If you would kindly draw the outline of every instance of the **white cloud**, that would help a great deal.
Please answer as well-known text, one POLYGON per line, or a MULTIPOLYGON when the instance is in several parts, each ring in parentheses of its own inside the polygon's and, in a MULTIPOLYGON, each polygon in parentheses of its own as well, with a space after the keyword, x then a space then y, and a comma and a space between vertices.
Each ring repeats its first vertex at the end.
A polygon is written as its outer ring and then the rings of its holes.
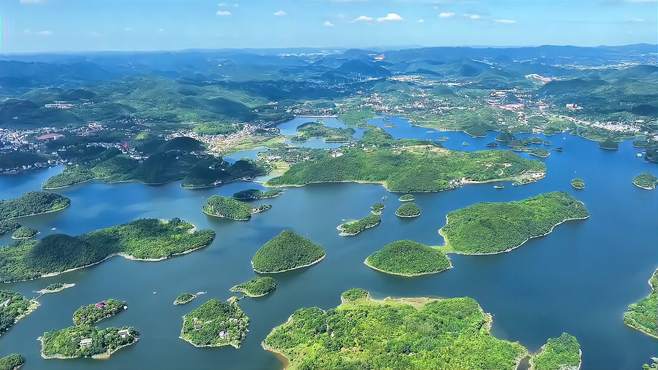
POLYGON ((442 18, 450 18, 455 16, 455 13, 453 12, 441 12, 440 14, 439 12, 439 17, 442 18))
POLYGON ((362 15, 353 20, 352 22, 372 22, 373 20, 373 18, 368 16, 362 15))
POLYGON ((323 26, 326 27, 334 27, 334 25, 331 21, 327 20, 328 21, 324 21, 323 26))
POLYGON ((134 29, 131 27, 126 27, 122 30, 125 32, 132 32, 134 29))
POLYGON ((403 20, 403 19, 399 14, 395 13, 388 13, 386 16, 377 18, 377 21, 380 22, 398 22, 403 20))
POLYGON ((424 23, 425 21, 425 20, 421 18, 422 19, 418 19, 417 22, 418 23, 424 23))
POLYGON ((230 16, 232 15, 231 11, 222 9, 221 9, 216 12, 217 17, 218 16, 222 16, 222 17, 226 16, 230 16))
POLYGON ((495 23, 506 24, 513 24, 517 23, 516 20, 508 19, 495 19, 494 21, 495 23))
POLYGON ((19 3, 23 5, 27 5, 42 4, 46 2, 46 0, 19 0, 19 3))
POLYGON ((49 30, 32 31, 32 30, 28 28, 23 31, 25 35, 33 35, 47 37, 51 36, 54 34, 53 31, 49 30))
POLYGON ((463 15, 471 20, 480 20, 482 18, 481 15, 477 14, 470 14, 468 13, 463 15))
POLYGON ((273 15, 279 17, 286 16, 287 14, 288 13, 283 10, 279 10, 275 12, 274 11, 273 15))

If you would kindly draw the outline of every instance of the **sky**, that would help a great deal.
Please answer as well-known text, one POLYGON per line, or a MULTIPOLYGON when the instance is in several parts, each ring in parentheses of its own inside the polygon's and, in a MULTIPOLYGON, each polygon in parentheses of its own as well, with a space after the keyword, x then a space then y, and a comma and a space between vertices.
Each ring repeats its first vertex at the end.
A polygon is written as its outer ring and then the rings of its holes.
POLYGON ((235 0, 229 1, 213 0, 0 0, 0 53, 101 51, 120 50, 130 51, 195 49, 315 47, 323 48, 446 46, 501 46, 576 45, 586 46, 643 43, 658 43, 658 0, 235 0))

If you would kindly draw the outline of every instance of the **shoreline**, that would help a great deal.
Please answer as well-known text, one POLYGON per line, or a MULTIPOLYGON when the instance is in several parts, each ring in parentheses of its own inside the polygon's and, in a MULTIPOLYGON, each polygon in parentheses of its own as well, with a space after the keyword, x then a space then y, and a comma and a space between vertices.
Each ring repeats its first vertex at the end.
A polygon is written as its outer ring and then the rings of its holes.
MULTIPOLYGON (((183 328, 181 328, 181 333, 180 331, 179 339, 180 339, 188 343, 196 348, 219 348, 223 347, 230 346, 238 350, 241 346, 241 344, 228 343, 224 344, 216 344, 200 345, 193 343, 190 339, 183 337, 183 328)), ((185 316, 183 316, 184 321, 185 320, 185 316)))
POLYGON ((41 348, 40 353, 41 357, 46 360, 53 360, 51 359, 60 360, 65 360, 86 358, 90 358, 96 360, 105 360, 109 359, 112 355, 121 349, 131 346, 135 344, 140 340, 140 336, 133 337, 134 341, 117 347, 113 350, 108 349, 108 350, 102 353, 96 354, 89 356, 67 356, 59 354, 49 355, 45 355, 44 350, 43 337, 41 336, 36 339, 41 343, 41 348))
POLYGON ((42 212, 35 213, 6 219, 3 221, 10 221, 24 218, 38 216, 53 213, 60 212, 70 207, 71 202, 69 198, 65 199, 69 199, 68 204, 62 207, 58 207, 58 208, 42 212))
MULTIPOLYGON (((202 212, 207 216, 216 218, 229 220, 233 221, 237 221, 244 222, 250 221, 251 217, 244 219, 240 219, 227 217, 222 215, 218 215, 212 214, 208 212, 204 209, 202 209, 202 212)), ((252 213, 253 214, 255 214, 264 212, 265 211, 260 211, 262 212, 252 213)), ((253 208, 252 211, 253 212, 253 208)))
POLYGON ((261 274, 275 274, 287 272, 312 266, 320 262, 325 259, 326 255, 326 251, 323 256, 315 261, 308 264, 288 269, 279 271, 271 272, 260 271, 256 269, 253 265, 253 261, 251 262, 252 268, 256 273, 261 274))
MULTIPOLYGON (((545 348, 547 344, 548 343, 546 343, 539 348, 537 352, 533 353, 528 353, 528 357, 529 357, 528 363, 529 365, 528 370, 535 370, 533 360, 535 356, 536 355, 540 354, 545 348)), ((578 367, 574 369, 570 367, 568 367, 568 369, 579 370, 582 368, 582 349, 583 348, 579 349, 579 362, 577 366, 578 367)), ((518 369, 518 365, 517 363, 517 367, 518 369)))
POLYGON ((363 262, 366 266, 376 271, 387 274, 392 275, 408 278, 420 277, 421 276, 437 274, 448 271, 453 268, 452 261, 448 258, 450 265, 448 268, 438 271, 433 272, 413 273, 397 273, 383 270, 373 266, 369 262, 367 257, 363 262))
POLYGON ((641 189, 645 190, 649 190, 649 191, 657 189, 655 183, 653 187, 646 187, 638 184, 634 181, 633 180, 633 185, 641 189))
POLYGON ((53 290, 49 290, 45 288, 37 291, 35 292, 42 295, 47 294, 51 294, 60 292, 66 289, 74 287, 77 284, 71 283, 64 283, 61 287, 53 290))
POLYGON ((257 295, 249 294, 245 289, 241 288, 237 288, 238 286, 236 285, 232 287, 228 290, 234 293, 241 293, 245 296, 251 298, 258 298, 263 297, 273 292, 274 290, 261 294, 257 295))
MULTIPOLYGON (((337 228, 336 228, 339 232, 339 236, 347 237, 354 236, 355 236, 365 231, 380 225, 381 223, 381 218, 380 221, 373 225, 369 225, 364 228, 364 229, 359 231, 355 233, 347 233, 343 231, 342 230, 342 226, 351 223, 359 222, 361 220, 356 220, 343 223, 337 226, 337 228)), ((377 215, 381 215, 381 212, 380 214, 377 215)))

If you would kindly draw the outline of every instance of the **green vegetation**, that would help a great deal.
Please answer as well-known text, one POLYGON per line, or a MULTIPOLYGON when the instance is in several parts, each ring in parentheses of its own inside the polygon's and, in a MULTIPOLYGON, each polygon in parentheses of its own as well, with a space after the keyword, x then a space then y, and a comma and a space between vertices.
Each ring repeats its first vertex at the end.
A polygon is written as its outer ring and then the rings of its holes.
POLYGON ((283 191, 279 189, 275 189, 264 191, 257 189, 247 189, 233 194, 233 198, 240 201, 252 201, 256 200, 269 199, 277 197, 283 193, 283 191))
POLYGON ((356 148, 346 149, 341 157, 333 157, 327 154, 316 159, 293 164, 288 171, 281 176, 270 180, 269 184, 275 186, 296 186, 326 182, 355 182, 382 183, 389 191, 404 192, 434 192, 453 189, 470 182, 483 182, 509 180, 521 181, 527 179, 534 181, 544 176, 545 168, 543 163, 522 158, 508 151, 492 151, 468 152, 450 151, 433 146, 416 146, 403 146, 395 149, 382 147, 366 149, 356 148))
POLYGON ((297 136, 293 137, 293 141, 305 141, 311 138, 325 138, 325 142, 335 142, 337 143, 350 141, 355 132, 353 128, 334 128, 326 126, 320 122, 307 122, 297 127, 297 136))
POLYGON ((25 362, 24 358, 19 354, 14 353, 0 358, 0 370, 18 370, 25 362))
POLYGON ((636 176, 633 180, 633 184, 638 187, 647 190, 654 190, 658 184, 658 178, 650 173, 646 172, 636 176))
POLYGON ((255 271, 259 273, 278 273, 310 266, 321 261, 325 256, 325 252, 323 248, 315 244, 309 240, 289 230, 285 230, 262 246, 256 253, 252 259, 252 265, 255 271))
POLYGON ((261 297, 266 295, 274 291, 277 287, 277 283, 275 279, 271 277, 262 277, 258 276, 246 282, 233 286, 229 291, 236 292, 240 292, 250 297, 261 297))
POLYGON ((422 212, 416 203, 412 202, 407 202, 403 204, 396 210, 395 215, 402 218, 412 218, 419 217, 422 212))
POLYGON ((233 198, 215 195, 208 198, 203 208, 204 213, 210 216, 228 219, 238 221, 246 221, 250 220, 253 213, 256 213, 254 209, 248 204, 233 198))
POLYGON ((0 236, 2 236, 10 232, 13 232, 22 226, 18 222, 11 220, 1 220, 0 223, 0 236))
POLYGON ((184 305, 191 302, 192 301, 197 297, 196 294, 188 293, 183 293, 176 297, 176 298, 173 304, 176 305, 184 305))
POLYGON ((379 271, 390 274, 410 277, 428 274, 438 273, 446 270, 452 267, 450 260, 443 252, 439 250, 414 241, 406 240, 391 242, 381 249, 368 256, 364 262, 367 266, 379 271))
POLYGON ((552 192, 519 201, 500 203, 481 203, 449 213, 446 225, 440 230, 440 234, 444 237, 446 246, 445 251, 463 254, 493 254, 507 252, 519 247, 532 238, 540 237, 549 233, 558 225, 566 221, 588 218, 589 214, 584 204, 564 192, 552 192))
POLYGON ((359 288, 351 288, 341 294, 341 301, 344 302, 356 301, 357 300, 369 298, 369 292, 363 289, 359 288))
POLYGON ((296 311, 287 322, 273 329, 262 343, 264 348, 282 355, 288 360, 288 369, 306 369, 311 368, 334 369, 514 369, 527 353, 526 349, 518 343, 498 339, 490 334, 491 316, 485 313, 474 299, 468 298, 439 299, 419 298, 375 300, 367 298, 367 292, 360 290, 351 290, 343 294, 343 303, 335 309, 325 311, 319 308, 303 308, 296 311))
POLYGON ((25 226, 21 226, 12 233, 12 239, 19 240, 30 239, 37 235, 38 231, 38 230, 25 226))
POLYGON ((644 370, 658 370, 658 357, 654 357, 653 359, 652 357, 652 364, 644 364, 642 368, 644 370))
POLYGON ((355 109, 346 111, 339 115, 339 119, 349 126, 356 126, 363 125, 367 124, 367 121, 371 119, 376 117, 375 112, 369 109, 355 109))
POLYGON ((71 283, 53 283, 49 285, 45 288, 38 291, 37 292, 41 294, 47 294, 56 293, 75 286, 75 284, 71 283))
POLYGON ((415 196, 412 194, 405 194, 401 196, 400 195, 399 200, 401 202, 410 202, 415 201, 415 196))
POLYGON ((73 326, 63 329, 44 333, 40 339, 42 348, 41 349, 42 358, 51 359, 68 359, 88 357, 96 359, 108 359, 113 353, 122 348, 136 343, 139 339, 139 333, 134 328, 130 327, 114 328, 115 327, 103 328, 92 327, 85 325, 73 326))
POLYGON ((599 145, 601 149, 614 151, 618 150, 619 144, 616 140, 609 138, 607 138, 599 143, 599 145))
POLYGON ((22 241, 0 249, 0 281, 7 282, 37 278, 47 274, 52 274, 85 267, 98 263, 113 255, 119 254, 134 259, 156 261, 191 252, 210 245, 215 235, 211 230, 196 231, 193 225, 177 218, 167 221, 152 219, 142 219, 125 224, 98 230, 78 236, 70 236, 62 234, 49 235, 41 240, 22 241))
POLYGON ((653 337, 658 338, 658 271, 657 269, 649 281, 649 285, 651 286, 651 292, 649 295, 638 302, 630 305, 624 315, 624 323, 630 327, 653 337))
POLYGON ((216 299, 210 299, 183 317, 183 323, 180 338, 188 342, 197 347, 217 347, 229 345, 239 348, 248 331, 249 319, 239 306, 236 299, 231 299, 227 302, 223 302, 216 299))
POLYGON ((575 369, 579 369, 581 364, 581 349, 578 340, 573 336, 567 333, 563 333, 557 338, 549 338, 546 344, 540 349, 539 353, 531 356, 530 361, 530 369, 535 370, 552 370, 575 369))
POLYGON ((381 215, 385 207, 385 206, 383 203, 379 202, 374 204, 371 206, 371 212, 376 215, 381 215))
POLYGON ((44 192, 29 192, 18 198, 10 200, 0 200, 0 221, 4 221, 30 216, 59 211, 67 208, 70 204, 70 199, 57 194, 44 192))
POLYGON ((28 299, 18 293, 5 290, 0 290, 0 317, 0 335, 4 334, 7 331, 19 321, 34 311, 39 305, 38 301, 28 299))
POLYGON ((365 217, 358 220, 346 222, 338 226, 337 228, 339 231, 341 236, 354 236, 366 230, 374 227, 380 224, 381 220, 380 214, 371 213, 365 217))
POLYGON ((103 320, 114 316, 127 309, 127 304, 126 302, 114 299, 109 299, 78 308, 73 315, 73 323, 78 326, 82 325, 91 326, 103 320))
POLYGON ((63 171, 63 172, 47 179, 43 186, 43 189, 48 190, 53 190, 62 188, 86 182, 96 178, 91 170, 81 166, 67 166, 63 171))
POLYGON ((584 180, 580 178, 573 178, 570 183, 572 187, 573 188, 577 190, 584 190, 586 185, 584 180))

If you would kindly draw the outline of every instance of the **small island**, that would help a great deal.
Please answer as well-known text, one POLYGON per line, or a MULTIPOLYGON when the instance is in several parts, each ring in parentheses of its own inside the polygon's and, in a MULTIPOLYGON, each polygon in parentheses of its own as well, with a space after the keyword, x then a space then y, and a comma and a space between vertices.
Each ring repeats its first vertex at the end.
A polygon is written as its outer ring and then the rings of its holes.
POLYGON ((339 225, 337 228, 340 236, 355 236, 368 229, 375 227, 379 225, 381 221, 381 216, 378 214, 374 214, 372 213, 367 216, 358 220, 349 221, 339 225))
POLYGON ((581 358, 582 354, 580 345, 577 339, 573 336, 567 333, 563 333, 557 338, 549 338, 546 344, 542 346, 538 353, 530 356, 530 370, 560 370, 571 369, 575 370, 580 369, 582 362, 581 358))
POLYGON ((412 202, 407 202, 403 204, 396 210, 395 215, 401 218, 415 218, 420 216, 422 211, 421 210, 416 203, 412 202))
POLYGON ((427 297, 374 300, 363 289, 351 289, 341 296, 342 303, 338 307, 326 311, 316 307, 298 309, 286 322, 272 330, 262 343, 263 348, 285 358, 286 366, 291 369, 313 368, 324 369, 346 368, 363 369, 514 369, 529 352, 521 344, 496 338, 490 332, 493 317, 483 311, 477 302, 471 298, 434 299, 427 297), (411 331, 409 325, 420 329, 411 331))
POLYGON ((609 138, 604 140, 599 143, 599 147, 604 150, 614 151, 618 150, 619 146, 619 142, 611 138, 609 138))
POLYGON ((249 297, 255 298, 260 297, 267 295, 275 290, 277 286, 277 282, 274 278, 266 276, 267 277, 262 277, 258 276, 246 282, 233 286, 229 291, 242 293, 249 297))
POLYGON ((650 279, 649 284, 651 288, 651 292, 649 295, 638 302, 630 305, 624 315, 624 323, 630 327, 655 338, 658 338, 658 270, 656 270, 650 279))
POLYGON ((75 284, 73 283, 52 283, 54 284, 50 284, 45 288, 38 291, 37 292, 37 293, 42 294, 51 294, 60 292, 64 290, 75 286, 75 284))
POLYGON ((90 326, 108 318, 115 316, 128 308, 126 302, 114 299, 107 299, 99 302, 78 308, 73 315, 73 321, 75 325, 85 325, 90 326))
POLYGON ((21 226, 12 233, 11 238, 15 240, 25 240, 34 238, 38 233, 38 230, 25 226, 21 226))
POLYGON ((374 204, 371 207, 371 213, 377 215, 381 215, 385 207, 384 203, 379 202, 374 204))
POLYGON ((415 196, 412 194, 405 194, 401 196, 400 195, 399 200, 401 202, 411 202, 415 201, 415 196))
POLYGON ((252 259, 252 267, 258 273, 279 273, 307 267, 320 262, 325 256, 325 252, 323 248, 309 240, 289 230, 285 230, 262 246, 256 253, 252 259))
POLYGON ((581 190, 585 189, 586 185, 584 180, 580 178, 574 178, 575 179, 572 179, 570 185, 571 183, 572 188, 576 190, 581 190))
POLYGON ((267 199, 275 198, 279 196, 283 193, 283 190, 278 189, 274 189, 266 191, 264 191, 257 189, 247 189, 233 194, 233 198, 237 200, 245 202, 247 201, 251 201, 267 199))
POLYGON ((20 354, 14 353, 0 358, 0 370, 18 370, 24 365, 25 361, 23 357, 20 354))
POLYGON ((196 294, 188 293, 183 293, 176 297, 176 298, 173 303, 175 305, 184 305, 189 303, 193 301, 197 296, 196 294))
POLYGON ((584 204, 566 193, 562 192, 552 192, 519 201, 496 203, 481 203, 449 213, 446 217, 446 225, 438 231, 445 241, 444 252, 472 255, 482 255, 502 253, 511 251, 525 244, 528 240, 549 234, 557 226, 568 221, 585 219, 589 217, 589 213, 584 204))
POLYGON ((658 184, 658 178, 650 173, 646 172, 636 176, 633 180, 633 184, 638 187, 645 190, 654 190, 658 184))
POLYGON ((181 331, 180 338, 186 341, 196 347, 218 347, 230 345, 235 348, 239 348, 248 331, 249 319, 239 306, 236 298, 231 298, 226 303, 214 298, 207 301, 183 317, 183 325, 181 331))
POLYGON ((439 273, 448 269, 452 268, 450 260, 442 251, 414 241, 406 240, 401 240, 390 243, 386 245, 380 250, 375 252, 366 258, 364 262, 367 266, 375 270, 389 274, 410 277, 439 273))
POLYGON ((144 261, 159 261, 192 252, 210 245, 216 235, 212 230, 197 230, 193 224, 175 218, 170 220, 143 219, 120 225, 94 231, 78 236, 71 236, 63 234, 52 234, 40 240, 20 241, 14 244, 0 249, 0 282, 12 282, 50 276, 98 264, 113 256, 119 255, 129 259, 144 261))
POLYGON ((320 122, 307 122, 297 127, 297 135, 290 139, 293 141, 302 142, 312 138, 325 138, 325 142, 330 143, 343 143, 351 140, 355 132, 354 128, 339 128, 329 127, 320 122))
POLYGON ((70 199, 55 193, 41 192, 28 192, 18 198, 9 200, 0 200, 0 221, 5 221, 25 217, 57 212, 69 207, 70 203, 70 199))
POLYGON ((41 343, 41 356, 45 359, 74 359, 79 358, 108 359, 114 353, 122 348, 129 346, 135 343, 139 340, 139 332, 131 327, 127 327, 117 328, 113 327, 105 328, 100 328, 84 325, 79 326, 73 326, 63 329, 44 333, 39 339, 41 343))
POLYGON ((214 195, 209 198, 203 208, 204 213, 209 216, 228 219, 236 221, 250 221, 252 214, 260 213, 270 209, 271 205, 263 205, 259 207, 252 207, 247 203, 233 198, 214 195))
POLYGON ((39 303, 35 300, 30 300, 16 292, 5 290, 0 290, 0 336, 6 332, 21 320, 33 312, 39 307, 39 303))

